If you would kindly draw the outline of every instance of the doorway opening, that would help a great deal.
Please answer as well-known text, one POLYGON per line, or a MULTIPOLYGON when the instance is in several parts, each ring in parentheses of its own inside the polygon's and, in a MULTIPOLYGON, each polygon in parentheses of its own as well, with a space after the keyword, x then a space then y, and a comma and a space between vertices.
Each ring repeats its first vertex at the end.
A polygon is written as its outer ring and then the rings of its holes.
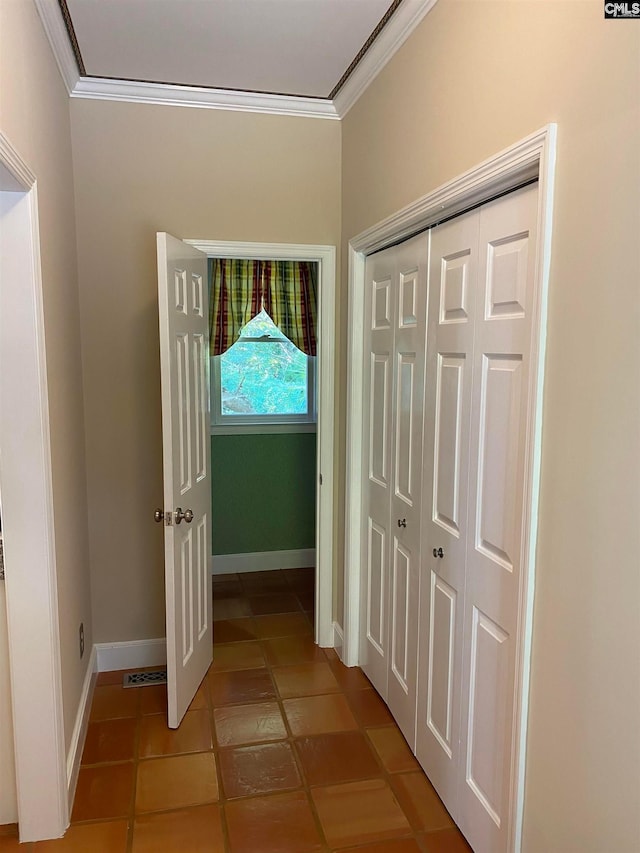
MULTIPOLYGON (((226 376, 223 356, 212 356, 212 469, 214 548, 211 567, 214 578, 220 574, 278 569, 308 571, 315 565, 314 601, 315 605, 314 640, 322 647, 333 647, 335 634, 332 618, 333 578, 333 407, 335 284, 335 248, 330 246, 230 243, 214 241, 185 240, 212 259, 260 261, 297 261, 314 267, 317 272, 317 356, 297 358, 276 326, 267 328, 272 318, 259 316, 257 332, 249 322, 242 333, 244 340, 238 341, 245 351, 227 358, 226 376), (307 507, 297 506, 295 517, 308 527, 315 515, 315 534, 298 530, 290 548, 266 550, 251 544, 262 540, 253 537, 258 528, 268 526, 268 513, 278 512, 278 489, 284 505, 291 501, 285 476, 277 477, 279 459, 297 482, 309 480, 310 493, 298 495, 307 507), (277 424, 256 423, 255 410, 269 408, 261 398, 260 385, 248 378, 260 370, 260 361, 278 361, 282 363, 271 368, 280 397, 275 408, 282 408, 277 424), (231 488, 237 493, 235 506, 241 505, 243 492, 247 503, 258 500, 257 506, 265 506, 264 518, 249 511, 238 517, 225 517, 232 505, 224 502, 224 490, 231 488), (232 534, 239 534, 246 540, 229 551, 232 534), (255 358, 248 371, 243 371, 242 360, 255 358), (223 517, 216 519, 216 491, 223 517), (251 465, 261 469, 257 477, 252 475, 251 465), (288 368, 288 380, 281 371, 288 368), (215 543, 217 524, 220 535, 215 543)), ((302 606, 311 606, 307 596, 302 606)))

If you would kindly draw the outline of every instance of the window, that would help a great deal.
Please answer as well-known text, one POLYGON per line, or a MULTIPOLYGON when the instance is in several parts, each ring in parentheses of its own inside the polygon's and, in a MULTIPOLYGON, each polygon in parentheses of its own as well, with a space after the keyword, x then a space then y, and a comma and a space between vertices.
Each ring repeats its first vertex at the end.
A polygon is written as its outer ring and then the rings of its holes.
POLYGON ((224 354, 211 357, 212 411, 212 431, 218 432, 255 431, 259 427, 280 425, 276 431, 304 429, 315 429, 316 412, 315 395, 316 358, 307 356, 285 337, 263 309, 259 314, 245 325, 238 340, 224 354))

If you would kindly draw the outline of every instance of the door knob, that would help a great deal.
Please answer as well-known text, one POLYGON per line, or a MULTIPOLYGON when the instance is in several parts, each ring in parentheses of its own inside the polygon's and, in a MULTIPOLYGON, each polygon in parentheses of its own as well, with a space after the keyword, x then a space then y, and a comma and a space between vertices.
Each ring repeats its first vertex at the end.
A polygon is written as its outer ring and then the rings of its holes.
POLYGON ((175 518, 176 524, 180 524, 183 519, 188 523, 192 522, 194 516, 191 508, 184 511, 179 506, 175 511, 175 518))
POLYGON ((444 556, 444 552, 442 548, 442 547, 438 548, 433 548, 432 552, 434 557, 443 558, 444 556))
POLYGON ((406 528, 407 524, 406 523, 406 519, 398 519, 397 523, 398 525, 398 527, 405 528, 406 528))
POLYGON ((157 508, 154 513, 154 518, 155 522, 160 523, 164 518, 164 512, 159 508, 157 508))

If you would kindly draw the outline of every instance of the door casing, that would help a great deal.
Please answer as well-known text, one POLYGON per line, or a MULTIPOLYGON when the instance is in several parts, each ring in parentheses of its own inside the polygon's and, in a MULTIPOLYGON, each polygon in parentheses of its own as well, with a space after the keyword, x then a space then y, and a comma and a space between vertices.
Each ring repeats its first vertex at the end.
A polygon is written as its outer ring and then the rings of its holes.
POLYGON ((37 178, 7 138, 0 131, 0 446, 6 569, 6 593, 19 829, 21 841, 32 841, 62 836, 69 823, 69 802, 75 783, 75 769, 72 762, 68 768, 65 750, 53 504, 48 395, 38 217, 37 178))
POLYGON ((332 615, 333 597, 334 503, 333 499, 334 479, 334 407, 335 369, 335 281, 336 251, 334 246, 318 245, 236 242, 200 240, 184 240, 210 257, 268 260, 295 260, 317 262, 319 267, 318 308, 318 367, 316 388, 317 400, 316 536, 315 640, 321 647, 334 647, 335 628, 332 615))
POLYGON ((517 639, 514 759, 516 770, 510 797, 511 824, 509 850, 519 851, 521 847, 532 626, 542 429, 542 395, 546 333, 547 299, 550 259, 557 125, 549 124, 351 239, 349 243, 349 316, 345 520, 344 596, 345 606, 342 629, 344 635, 343 660, 348 666, 358 665, 361 624, 360 591, 364 540, 362 435, 367 423, 362 401, 364 370, 365 311, 364 306, 366 256, 532 180, 538 179, 538 242, 536 248, 536 298, 534 306, 531 380, 529 389, 531 420, 528 426, 524 499, 528 535, 524 547, 522 594, 519 603, 519 635, 517 639))

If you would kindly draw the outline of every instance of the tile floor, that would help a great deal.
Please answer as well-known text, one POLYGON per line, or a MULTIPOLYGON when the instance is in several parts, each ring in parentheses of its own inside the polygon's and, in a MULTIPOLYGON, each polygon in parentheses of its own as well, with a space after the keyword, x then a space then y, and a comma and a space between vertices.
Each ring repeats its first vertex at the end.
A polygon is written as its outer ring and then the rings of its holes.
POLYGON ((179 729, 171 732, 165 725, 166 689, 162 686, 122 689, 122 673, 102 673, 96 687, 70 828, 63 840, 18 845, 14 827, 0 828, 0 853, 331 853, 463 853, 470 850, 408 748, 387 709, 360 670, 344 668, 333 650, 321 650, 313 644, 313 570, 296 569, 271 572, 221 576, 214 579, 214 661, 179 729))

